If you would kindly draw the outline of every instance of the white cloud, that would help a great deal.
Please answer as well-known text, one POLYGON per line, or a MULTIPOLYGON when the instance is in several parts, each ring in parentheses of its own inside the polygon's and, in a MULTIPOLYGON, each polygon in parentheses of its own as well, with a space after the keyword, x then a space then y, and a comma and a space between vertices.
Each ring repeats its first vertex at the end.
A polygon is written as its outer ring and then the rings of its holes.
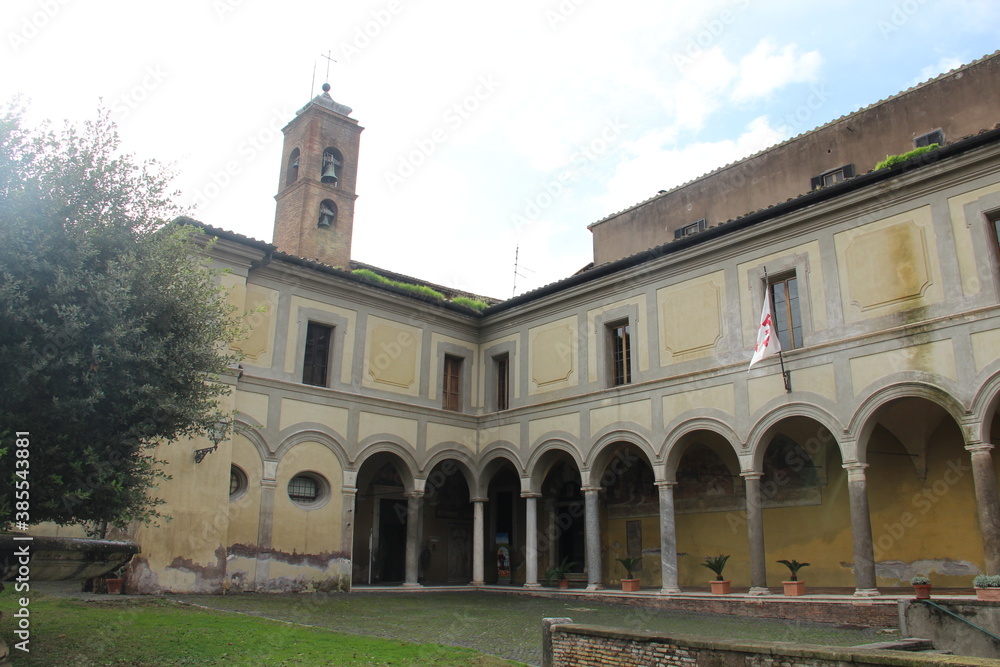
POLYGON ((761 40, 753 51, 741 59, 739 66, 739 79, 732 94, 733 101, 740 103, 767 96, 771 93, 789 84, 812 82, 817 81, 823 58, 817 50, 799 54, 797 44, 787 44, 779 51, 768 38, 761 40))
POLYGON ((941 74, 956 68, 964 64, 964 60, 951 56, 943 57, 935 64, 924 67, 921 71, 918 77, 910 82, 908 86, 913 86, 936 77, 941 74))
POLYGON ((766 116, 754 118, 736 139, 693 143, 674 148, 664 146, 662 131, 650 132, 628 147, 631 157, 620 164, 610 181, 604 199, 606 210, 610 213, 647 199, 660 190, 673 188, 731 162, 741 159, 775 144, 787 138, 778 129, 771 126, 766 116))

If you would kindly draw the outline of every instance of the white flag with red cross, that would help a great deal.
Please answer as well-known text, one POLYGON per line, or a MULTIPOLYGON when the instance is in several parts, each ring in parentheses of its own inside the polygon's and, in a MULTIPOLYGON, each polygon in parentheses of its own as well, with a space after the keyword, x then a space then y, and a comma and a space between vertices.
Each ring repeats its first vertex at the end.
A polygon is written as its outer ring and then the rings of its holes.
POLYGON ((767 357, 777 354, 780 350, 780 343, 774 330, 770 299, 765 291, 764 303, 754 352, 748 370, 757 362, 767 357))

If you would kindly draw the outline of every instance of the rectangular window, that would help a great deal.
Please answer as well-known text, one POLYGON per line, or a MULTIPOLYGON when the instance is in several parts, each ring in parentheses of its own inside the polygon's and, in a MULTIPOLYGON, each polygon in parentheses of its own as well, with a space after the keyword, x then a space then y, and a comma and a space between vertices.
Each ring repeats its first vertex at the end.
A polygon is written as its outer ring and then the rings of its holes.
POLYGON ((914 139, 914 146, 917 148, 928 146, 932 144, 936 144, 940 145, 944 143, 943 131, 939 129, 929 133, 919 136, 914 139))
POLYGON ((630 324, 626 321, 609 325, 611 386, 618 386, 631 383, 630 354, 630 324))
POLYGON ((459 411, 461 409, 460 400, 460 384, 462 360, 461 358, 449 355, 445 355, 444 363, 443 382, 443 408, 447 410, 459 411))
POLYGON ((309 321, 307 328, 302 383, 319 386, 327 386, 327 376, 333 327, 309 321))
POLYGON ((683 238, 697 233, 706 229, 707 229, 707 224, 705 219, 700 220, 689 224, 675 230, 675 239, 683 238))
POLYGON ((509 356, 505 354, 494 358, 495 363, 496 381, 496 407, 497 411, 507 410, 509 406, 509 356))
POLYGON ((854 164, 849 164, 823 173, 811 179, 811 188, 815 189, 832 185, 853 177, 855 174, 854 164))
POLYGON ((774 324, 782 349, 787 350, 802 347, 802 329, 797 282, 797 277, 793 275, 782 280, 771 282, 770 289, 772 299, 774 324))

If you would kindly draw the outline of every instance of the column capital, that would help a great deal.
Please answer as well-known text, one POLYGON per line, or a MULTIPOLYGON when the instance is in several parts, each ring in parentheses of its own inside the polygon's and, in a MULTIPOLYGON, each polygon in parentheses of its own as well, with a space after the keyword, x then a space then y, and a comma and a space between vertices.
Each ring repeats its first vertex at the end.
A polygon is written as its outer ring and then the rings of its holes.
POLYGON ((603 490, 602 487, 587 486, 585 487, 581 487, 581 489, 585 494, 589 494, 593 493, 595 494, 599 493, 603 490))
POLYGON ((403 494, 408 498, 422 499, 425 495, 425 491, 408 491, 403 494))
POLYGON ((654 482, 654 485, 660 488, 673 488, 677 486, 677 481, 669 481, 665 480, 663 481, 658 481, 654 482))
POLYGON ((473 503, 485 503, 489 501, 489 499, 485 497, 473 497, 475 498, 470 498, 470 502, 473 503))
POLYGON ((342 489, 342 494, 352 496, 356 496, 358 492, 358 488, 351 486, 353 487, 344 486, 342 489))
POLYGON ((866 477, 865 470, 870 466, 867 463, 856 461, 844 463, 841 465, 848 473, 848 477, 849 481, 865 481, 866 477))
POLYGON ((965 444, 964 448, 973 455, 980 453, 989 453, 995 447, 991 443, 979 442, 965 444))
POLYGON ((543 494, 534 492, 522 492, 519 496, 526 499, 533 498, 541 498, 543 494))
POLYGON ((741 471, 740 476, 748 480, 760 480, 764 476, 764 472, 750 471, 741 471))

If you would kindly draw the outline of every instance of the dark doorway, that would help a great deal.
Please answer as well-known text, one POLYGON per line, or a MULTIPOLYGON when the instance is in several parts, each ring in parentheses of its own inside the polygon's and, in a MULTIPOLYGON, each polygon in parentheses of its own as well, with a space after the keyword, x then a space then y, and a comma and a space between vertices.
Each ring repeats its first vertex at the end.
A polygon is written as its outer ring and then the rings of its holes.
POLYGON ((382 498, 380 502, 379 540, 375 568, 377 582, 382 583, 403 582, 405 577, 405 562, 407 515, 407 503, 403 500, 382 498))

